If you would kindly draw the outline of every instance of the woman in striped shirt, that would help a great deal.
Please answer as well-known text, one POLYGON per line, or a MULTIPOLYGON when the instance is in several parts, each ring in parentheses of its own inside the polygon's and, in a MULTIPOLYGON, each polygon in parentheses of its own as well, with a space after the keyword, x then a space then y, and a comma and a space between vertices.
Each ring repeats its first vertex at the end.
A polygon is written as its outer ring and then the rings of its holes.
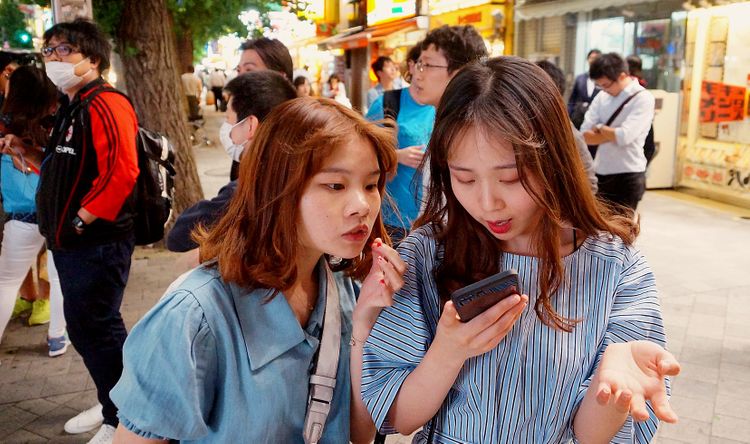
POLYGON ((429 145, 431 182, 426 211, 398 249, 407 265, 403 288, 394 295, 393 304, 382 312, 364 347, 362 396, 380 431, 410 433, 424 425, 414 442, 467 443, 649 442, 660 421, 677 421, 667 399, 667 376, 679 373, 679 363, 664 348, 666 341, 653 274, 642 255, 632 245, 639 229, 630 218, 622 217, 596 199, 589 188, 561 96, 547 75, 531 63, 516 57, 501 57, 464 68, 450 82, 438 108, 435 128, 429 145), (461 322, 449 297, 452 291, 511 267, 518 270, 520 285, 526 294, 509 296, 468 322, 461 322))

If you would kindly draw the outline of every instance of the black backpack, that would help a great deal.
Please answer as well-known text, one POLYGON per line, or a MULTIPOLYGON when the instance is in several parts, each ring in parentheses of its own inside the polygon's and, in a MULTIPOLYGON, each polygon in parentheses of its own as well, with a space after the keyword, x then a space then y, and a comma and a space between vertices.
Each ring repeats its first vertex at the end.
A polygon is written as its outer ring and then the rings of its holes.
MULTIPOLYGON (((134 221, 136 245, 147 245, 160 241, 164 236, 164 227, 170 216, 174 194, 175 158, 173 147, 167 138, 162 135, 139 126, 136 136, 136 148, 138 156, 139 173, 133 190, 135 214, 134 221)), ((89 103, 99 94, 105 92, 113 92, 121 95, 130 101, 125 94, 113 88, 105 87, 92 92, 81 104, 81 111, 87 108, 89 103)))
POLYGON ((392 90, 384 91, 383 98, 383 110, 384 118, 389 118, 393 120, 393 125, 396 126, 395 123, 397 119, 400 109, 400 101, 401 93, 402 89, 396 89, 392 90))

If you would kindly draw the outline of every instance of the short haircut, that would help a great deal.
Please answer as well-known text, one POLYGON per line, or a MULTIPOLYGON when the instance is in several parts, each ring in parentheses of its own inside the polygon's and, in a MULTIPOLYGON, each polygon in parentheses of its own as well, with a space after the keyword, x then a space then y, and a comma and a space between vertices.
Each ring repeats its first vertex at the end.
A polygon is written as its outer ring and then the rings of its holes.
POLYGON ((601 55, 602 53, 599 49, 593 48, 595 49, 591 49, 587 54, 587 58, 591 56, 593 54, 601 55))
POLYGON ((296 87, 303 85, 309 81, 306 76, 300 75, 295 78, 293 84, 296 87))
POLYGON ((193 65, 189 65, 187 66, 187 70, 186 72, 190 73, 194 73, 195 71, 195 69, 193 65))
POLYGON ((111 51, 111 46, 107 37, 99 27, 94 23, 88 20, 82 18, 78 18, 70 22, 64 22, 54 25, 45 32, 43 37, 44 41, 44 45, 48 45, 51 38, 55 37, 60 40, 64 40, 77 47, 81 54, 95 62, 99 63, 98 68, 99 74, 111 67, 109 58, 111 51))
POLYGON ((265 70, 242 74, 228 82, 224 89, 228 92, 232 100, 232 109, 237 115, 238 122, 253 114, 261 123, 273 108, 284 102, 297 97, 297 92, 290 82, 280 73, 275 71, 265 70))
POLYGON ((553 63, 547 60, 543 60, 536 62, 536 65, 542 69, 552 80, 555 84, 560 92, 561 96, 564 95, 565 87, 566 83, 564 74, 563 74, 562 70, 553 63))
POLYGON ((604 78, 614 81, 618 79, 621 73, 628 74, 628 68, 626 62, 619 54, 613 52, 611 53, 603 54, 593 61, 589 70, 589 77, 593 80, 604 78))
POLYGON ((371 64, 371 67, 373 71, 378 78, 379 80, 380 76, 379 77, 378 72, 383 70, 386 63, 391 62, 389 63, 393 63, 392 59, 390 57, 384 56, 379 56, 376 60, 376 61, 371 64))
POLYGON ((277 71, 283 73, 287 78, 290 83, 293 79, 293 64, 291 56, 287 47, 281 41, 274 39, 264 38, 251 39, 244 42, 240 47, 240 51, 253 50, 257 52, 263 62, 269 70, 277 71))
POLYGON ((434 45, 438 50, 442 50, 447 60, 449 72, 453 72, 467 64, 481 59, 488 56, 488 52, 485 43, 481 36, 474 27, 469 25, 461 26, 452 26, 444 25, 429 32, 426 36, 421 45, 422 50, 427 49, 430 45, 434 45))

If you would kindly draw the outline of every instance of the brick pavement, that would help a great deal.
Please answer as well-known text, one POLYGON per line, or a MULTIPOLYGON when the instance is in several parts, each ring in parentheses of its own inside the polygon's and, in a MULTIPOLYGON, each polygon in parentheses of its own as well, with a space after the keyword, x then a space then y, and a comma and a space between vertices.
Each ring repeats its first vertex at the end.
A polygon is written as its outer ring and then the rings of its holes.
MULTIPOLYGON (((683 374, 675 379, 672 402, 681 418, 679 425, 662 425, 655 442, 661 444, 692 443, 729 444, 750 443, 750 271, 750 256, 747 249, 750 244, 750 221, 680 194, 668 192, 648 192, 642 204, 642 233, 637 244, 645 253, 655 273, 661 294, 670 347, 683 365, 683 374)), ((92 434, 72 436, 65 434, 62 428, 66 420, 97 402, 93 385, 78 355, 72 348, 62 357, 48 358, 45 340, 46 326, 27 327, 15 319, 8 326, 0 350, 0 443, 85 443, 92 434)), ((179 273, 174 264, 175 255, 159 249, 138 248, 135 253, 129 282, 123 304, 123 313, 128 329, 152 306, 166 287, 179 273)), ((208 196, 214 195, 230 168, 226 155, 215 147, 196 149, 199 170, 208 196)), ((410 442, 407 437, 391 437, 387 442, 402 444, 410 442)))

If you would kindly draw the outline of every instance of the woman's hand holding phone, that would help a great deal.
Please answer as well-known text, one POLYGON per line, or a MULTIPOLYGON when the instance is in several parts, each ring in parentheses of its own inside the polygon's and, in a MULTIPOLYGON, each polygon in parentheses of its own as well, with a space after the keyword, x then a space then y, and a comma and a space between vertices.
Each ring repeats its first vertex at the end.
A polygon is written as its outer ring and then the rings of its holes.
POLYGON ((454 358, 462 363, 469 358, 483 354, 493 349, 505 338, 528 304, 528 296, 515 294, 505 298, 467 322, 462 322, 456 310, 452 301, 446 302, 443 312, 439 320, 435 339, 432 345, 440 348, 446 355, 454 358))

